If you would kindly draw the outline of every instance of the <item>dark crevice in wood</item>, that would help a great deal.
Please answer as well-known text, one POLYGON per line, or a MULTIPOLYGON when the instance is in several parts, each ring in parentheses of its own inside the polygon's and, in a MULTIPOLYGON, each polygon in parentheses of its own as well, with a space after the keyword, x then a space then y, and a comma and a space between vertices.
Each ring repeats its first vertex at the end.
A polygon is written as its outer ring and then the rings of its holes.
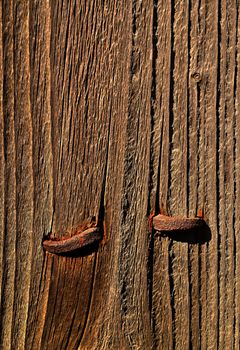
MULTIPOLYGON (((201 120, 200 110, 201 106, 201 86, 198 82, 196 85, 196 95, 197 93, 196 102, 196 114, 197 112, 196 119, 196 141, 197 145, 196 147, 198 151, 200 148, 201 124, 200 126, 201 120)), ((196 162, 197 166, 196 177, 197 177, 196 182, 196 188, 199 189, 200 181, 200 166, 199 168, 200 161, 200 157, 199 150, 196 155, 195 155, 197 159, 196 162)), ((201 42, 198 48, 196 62, 197 67, 195 68, 199 69, 199 65, 201 65, 200 57, 201 47, 201 42)), ((201 18, 200 11, 201 5, 201 1, 198 2, 197 14, 198 20, 201 18)), ((199 192, 197 189, 196 194, 196 205, 200 204, 199 203, 199 192)), ((198 34, 199 36, 199 31, 198 34)))
POLYGON ((171 162, 171 158, 173 146, 173 127, 174 113, 173 109, 174 103, 174 84, 175 86, 174 77, 175 56, 174 41, 174 23, 175 13, 174 2, 171 2, 171 47, 170 68, 170 74, 169 80, 170 78, 170 83, 169 92, 170 90, 169 99, 169 151, 168 172, 168 199, 171 195, 171 185, 172 181, 171 162))
MULTIPOLYGON (((220 155, 219 153, 220 149, 220 104, 221 92, 219 88, 220 84, 221 72, 221 44, 222 40, 221 29, 221 22, 222 18, 221 11, 221 3, 219 0, 218 5, 218 22, 217 35, 218 39, 217 66, 216 99, 216 148, 216 208, 216 225, 217 235, 216 240, 217 240, 216 244, 217 248, 217 271, 221 271, 221 245, 220 224, 220 220, 219 216, 220 204, 220 155)), ((217 313, 217 348, 219 348, 220 336, 220 313, 218 308, 217 313)), ((217 297, 218 305, 220 305, 220 275, 218 272, 217 277, 217 297)))
POLYGON ((190 127, 189 123, 190 119, 190 111, 189 107, 190 103, 190 94, 189 73, 189 66, 191 57, 190 54, 191 31, 191 9, 192 11, 191 5, 191 1, 189 1, 188 10, 188 46, 187 44, 188 52, 188 64, 187 85, 187 107, 186 136, 186 158, 187 162, 186 167, 186 175, 187 173, 186 180, 186 192, 187 190, 186 197, 186 204, 187 208, 186 208, 189 212, 189 207, 190 187, 190 183, 189 179, 190 171, 190 143, 189 145, 190 137, 189 139, 190 131, 190 127))
MULTIPOLYGON (((236 105, 237 97, 237 89, 238 71, 238 53, 239 55, 238 48, 238 27, 236 27, 236 33, 235 50, 235 63, 234 80, 233 90, 234 92, 234 106, 236 105)), ((239 22, 239 15, 237 7, 236 9, 236 24, 240 23, 239 22)), ((234 110, 234 118, 235 116, 236 110, 234 110)), ((236 138, 235 136, 234 141, 236 144, 236 138)), ((236 120, 234 123, 234 124, 236 128, 236 120)), ((236 148, 234 148, 234 149, 236 153, 236 148)))
MULTIPOLYGON (((186 209, 189 214, 190 187, 190 180, 189 182, 190 174, 190 136, 190 107, 189 109, 190 101, 190 91, 189 72, 190 68, 189 67, 191 59, 190 49, 191 39, 191 12, 192 10, 191 1, 189 1, 188 6, 188 42, 187 46, 188 52, 188 63, 187 86, 187 105, 186 138, 186 193, 186 209)), ((191 323, 192 317, 191 318, 192 313, 191 292, 191 275, 190 252, 190 248, 188 244, 187 253, 188 265, 187 269, 188 273, 189 295, 189 312, 188 316, 189 322, 189 350, 192 346, 192 327, 191 323)))
POLYGON ((198 292, 199 298, 198 302, 199 306, 199 342, 201 345, 201 336, 202 332, 201 332, 203 324, 202 323, 202 310, 201 295, 201 278, 202 280, 201 271, 202 260, 201 255, 201 247, 198 247, 198 267, 199 275, 198 292))
MULTIPOLYGON (((68 334, 66 338, 65 345, 64 349, 68 349, 69 347, 69 343, 72 337, 72 331, 75 320, 76 314, 76 310, 75 308, 74 314, 72 318, 72 319, 69 329, 68 334)), ((77 346, 73 348, 76 349, 74 348, 78 349, 80 347, 76 345, 77 346)))
MULTIPOLYGON (((153 0, 153 7, 152 30, 152 73, 151 96, 151 109, 150 113, 151 117, 151 131, 150 146, 149 169, 149 179, 148 202, 148 210, 147 215, 150 215, 153 209, 155 213, 159 213, 159 191, 160 181, 159 176, 160 171, 161 143, 157 175, 157 185, 155 199, 155 208, 151 208, 151 197, 153 186, 153 172, 154 174, 153 163, 154 151, 153 142, 155 127, 155 110, 157 101, 156 100, 156 79, 157 81, 156 67, 158 55, 158 37, 157 33, 158 27, 158 0, 153 0)), ((154 258, 154 231, 152 228, 149 236, 149 240, 147 268, 148 291, 149 301, 149 307, 150 317, 153 335, 154 338, 154 332, 155 327, 154 326, 155 322, 152 310, 153 300, 153 280, 154 258)))
MULTIPOLYGON (((69 26, 70 28, 70 7, 71 7, 70 3, 69 3, 67 19, 66 21, 67 23, 65 36, 64 40, 65 38, 65 45, 63 51, 63 61, 66 65, 67 57, 67 51, 68 45, 71 40, 70 39, 69 26)), ((62 109, 62 114, 64 110, 64 109, 62 109)), ((68 93, 69 95, 69 90, 68 93)), ((64 103, 64 98, 63 101, 64 103)), ((64 108, 64 106, 62 107, 64 108)), ((64 68, 65 70, 65 67, 64 68)), ((69 86, 68 87, 69 89, 69 86)), ((69 101, 69 98, 68 99, 69 101)))
MULTIPOLYGON (((34 17, 34 7, 33 3, 29 2, 28 10, 29 12, 28 24, 29 38, 29 63, 30 95, 30 112, 31 116, 32 138, 32 152, 33 186, 33 216, 32 229, 34 233, 34 225, 35 213, 37 212, 36 205, 38 200, 37 195, 36 180, 35 176, 36 171, 34 161, 34 154, 37 154, 39 151, 35 145, 34 141, 36 137, 34 127, 34 120, 33 120, 35 113, 34 112, 35 105, 34 105, 36 97, 34 93, 34 79, 35 57, 34 52, 35 54, 37 50, 37 34, 36 36, 38 21, 34 17)), ((46 256, 44 253, 42 261, 41 272, 38 287, 36 290, 36 305, 40 305, 40 299, 41 293, 42 283, 44 276, 44 269, 46 256)), ((33 347, 35 335, 31 338, 29 332, 28 324, 33 324, 33 322, 30 317, 31 311, 31 307, 29 307, 27 317, 27 327, 26 332, 25 347, 27 348, 30 339, 32 339, 31 343, 31 347, 33 347)), ((38 89, 42 88, 39 86, 41 67, 40 69, 41 61, 39 59, 38 66, 37 87, 38 89)), ((33 243, 31 258, 33 262, 35 258, 34 244, 33 243)), ((32 286, 32 278, 30 281, 30 291, 32 286)), ((33 327, 35 328, 36 320, 35 320, 33 327)), ((34 271, 33 266, 31 266, 32 271, 34 271)), ((33 240, 35 238, 33 235, 33 240)))
MULTIPOLYGON (((1 12, 2 16, 1 18, 2 26, 1 30, 2 58, 0 65, 2 66, 2 73, 1 77, 2 81, 2 92, 1 96, 2 102, 2 118, 3 128, 2 133, 0 137, 3 137, 3 154, 4 160, 6 160, 6 156, 5 137, 4 106, 4 50, 4 18, 3 13, 4 15, 4 8, 3 3, 2 1, 0 5, 1 7, 1 12)), ((5 235, 6 229, 6 218, 7 220, 6 211, 6 199, 5 197, 6 189, 5 168, 4 166, 3 173, 3 194, 2 192, 3 200, 3 230, 2 234, 3 239, 1 243, 2 244, 1 249, 2 258, 0 262, 2 267, 6 264, 4 264, 5 259, 6 233, 5 235)), ((1 274, 0 285, 1 289, 0 302, 0 339, 2 338, 3 322, 3 308, 4 288, 5 284, 6 274, 4 268, 1 274)))
MULTIPOLYGON (((46 254, 44 254, 42 263, 41 274, 40 280, 39 282, 37 296, 36 295, 37 301, 36 305, 37 305, 41 304, 39 303, 41 294, 42 283, 45 276, 44 277, 44 272, 46 261, 46 254)), ((28 334, 28 332, 27 331, 25 342, 25 347, 27 346, 28 334)), ((34 338, 33 336, 31 346, 33 347, 35 335, 35 332, 34 334, 34 338)), ((27 319, 27 325, 29 322, 29 320, 28 321, 27 319)), ((29 312, 28 314, 28 319, 29 319, 29 312)), ((32 332, 32 329, 31 330, 32 332)))
MULTIPOLYGON (((155 130, 155 116, 156 102, 157 104, 156 97, 156 86, 157 80, 156 67, 158 56, 158 46, 157 48, 158 41, 158 37, 157 33, 158 27, 158 14, 157 12, 158 0, 153 0, 153 8, 152 31, 152 71, 151 94, 151 108, 150 112, 151 118, 151 127, 150 146, 149 169, 149 179, 148 202, 148 210, 147 215, 151 215, 150 214, 153 209, 158 215, 159 211, 158 212, 159 208, 156 208, 157 205, 159 207, 158 201, 159 203, 159 194, 157 190, 156 192, 155 208, 151 208, 151 194, 153 187, 153 175, 154 171, 153 166, 154 151, 153 142, 155 130)), ((158 184, 160 179, 157 179, 158 184)), ((158 168, 160 165, 158 163, 158 168)), ((161 149, 160 152, 161 155, 161 149)))
MULTIPOLYGON (((49 82, 50 80, 50 112, 51 134, 51 144, 50 142, 52 153, 53 160, 52 158, 53 173, 55 173, 54 170, 54 166, 55 162, 54 157, 55 154, 54 149, 54 100, 54 79, 52 69, 54 65, 54 51, 55 52, 53 43, 54 37, 52 27, 53 29, 54 13, 54 7, 53 3, 49 3, 50 13, 50 52, 52 53, 53 51, 53 54, 51 54, 49 59, 50 63, 49 76, 50 74, 49 82)), ((53 192, 52 205, 53 211, 52 216, 51 229, 51 233, 53 228, 55 216, 56 201, 55 197, 56 189, 56 179, 54 175, 53 177, 53 192)))
POLYGON ((100 198, 99 210, 97 222, 97 226, 101 228, 100 229, 103 233, 104 231, 104 227, 103 227, 105 212, 105 200, 106 188, 107 176, 108 162, 110 143, 111 123, 111 117, 109 121, 108 132, 108 138, 106 150, 106 155, 105 166, 103 176, 102 186, 100 198))
POLYGON ((234 344, 236 344, 236 334, 237 318, 236 297, 237 293, 236 286, 236 282, 238 277, 236 273, 237 269, 237 242, 236 235, 237 231, 236 222, 237 222, 236 213, 237 199, 236 201, 237 185, 237 181, 236 177, 237 171, 236 167, 237 161, 237 145, 236 126, 237 128, 236 113, 235 106, 236 102, 237 80, 237 61, 238 47, 237 45, 238 29, 237 25, 238 21, 238 15, 237 4, 235 8, 236 16, 236 25, 235 48, 235 58, 234 62, 235 66, 234 73, 234 80, 233 87, 234 95, 234 99, 233 104, 234 102, 233 125, 233 154, 234 172, 233 170, 234 178, 234 183, 233 194, 234 192, 233 206, 234 210, 233 215, 233 258, 234 264, 233 262, 234 274, 234 311, 233 320, 234 340, 234 344))
MULTIPOLYGON (((6 128, 5 121, 5 106, 4 102, 5 98, 5 86, 6 74, 3 74, 6 72, 5 67, 5 47, 6 35, 4 35, 5 20, 4 11, 4 1, 0 3, 2 14, 1 22, 2 20, 2 30, 1 34, 2 40, 2 63, 1 61, 2 69, 2 106, 2 110, 3 116, 2 114, 3 124, 3 156, 6 163, 7 158, 7 154, 6 141, 7 143, 5 128, 6 128)), ((2 252, 2 256, 1 267, 5 266, 6 253, 7 227, 7 215, 6 200, 5 196, 7 192, 6 169, 4 166, 4 176, 3 180, 4 184, 4 206, 3 210, 4 220, 3 231, 2 252)), ((5 288, 6 284, 7 270, 3 269, 0 283, 1 283, 0 307, 0 340, 2 337, 3 323, 4 305, 3 301, 5 296, 5 288)))
MULTIPOLYGON (((237 299, 237 278, 238 280, 237 272, 238 268, 237 267, 237 255, 238 257, 237 248, 237 221, 237 211, 236 207, 237 203, 237 176, 236 178, 237 170, 236 162, 237 158, 237 123, 236 116, 235 116, 237 112, 236 110, 237 94, 237 84, 239 79, 238 68, 238 56, 239 52, 238 47, 239 27, 237 27, 236 30, 236 40, 235 45, 236 43, 235 54, 235 63, 234 86, 234 117, 235 115, 234 123, 235 127, 234 132, 235 130, 234 145, 234 156, 235 172, 234 170, 235 177, 234 188, 235 198, 234 209, 235 207, 234 214, 234 225, 233 223, 234 231, 234 252, 233 250, 234 258, 234 273, 235 277, 234 300, 235 304, 234 311, 234 320, 235 346, 237 343, 237 341, 238 311, 236 299, 237 299)), ((237 2, 236 9, 236 23, 239 23, 239 11, 237 7, 239 5, 237 2)))
MULTIPOLYGON (((163 204, 161 203, 160 205, 160 181, 161 167, 161 163, 162 145, 163 143, 161 142, 160 146, 159 157, 157 173, 157 183, 156 188, 155 205, 155 215, 158 215, 161 211, 163 204)), ((164 119, 161 126, 161 136, 163 133, 163 125, 164 119)), ((165 203, 164 206, 166 205, 165 203)))
POLYGON ((188 246, 188 272, 189 290, 189 350, 193 350, 192 343, 193 335, 192 324, 192 309, 193 291, 192 292, 193 287, 191 277, 192 270, 191 261, 191 246, 188 246))
MULTIPOLYGON (((57 293, 55 292, 59 290, 59 280, 60 276, 58 274, 58 277, 57 282, 55 286, 51 285, 50 286, 48 293, 47 309, 48 318, 51 318, 51 321, 49 323, 50 327, 48 326, 46 322, 45 322, 41 341, 42 339, 43 343, 48 342, 52 343, 51 342, 51 336, 50 338, 51 333, 53 334, 52 328, 55 328, 54 315, 55 310, 60 311, 56 308, 57 300, 57 293), (55 297, 53 302, 52 303, 52 299, 51 299, 54 294, 55 297), (56 291, 54 289, 56 288, 56 291)), ((59 258, 54 256, 52 259, 51 270, 51 276, 53 276, 54 263, 55 265, 56 263, 56 259, 60 259, 59 258)))
MULTIPOLYGON (((175 11, 174 2, 171 2, 171 44, 170 67, 170 72, 169 77, 170 81, 169 86, 169 131, 168 129, 169 135, 169 148, 168 152, 169 156, 168 161, 168 199, 171 195, 171 185, 172 181, 171 162, 171 158, 173 147, 173 129, 174 113, 173 109, 174 103, 174 84, 175 86, 174 77, 175 56, 174 41, 174 29, 175 11)), ((172 318, 171 320, 172 332, 172 347, 175 348, 176 346, 175 320, 175 307, 174 290, 173 263, 173 257, 171 256, 173 253, 173 241, 169 243, 168 255, 169 253, 168 264, 169 283, 170 295, 171 314, 172 318)))
MULTIPOLYGON (((38 295, 37 297, 39 301, 40 299, 42 285, 42 281, 43 283, 45 282, 44 280, 46 276, 45 273, 47 271, 45 271, 47 264, 46 253, 44 253, 42 267, 41 273, 41 277, 38 290, 38 295)), ((41 345, 41 344, 43 340, 43 331, 39 340, 40 348, 42 348, 41 345)), ((32 339, 32 344, 31 342, 32 348, 35 341, 36 335, 36 333, 34 333, 34 335, 32 339)), ((53 264, 53 258, 52 260, 51 266, 51 270, 52 272, 53 264)), ((27 339, 26 337, 25 346, 26 346, 27 339)), ((30 331, 32 331, 32 329, 29 328, 30 331)), ((27 332, 27 336, 28 338, 28 334, 27 332)), ((38 302, 37 305, 39 305, 38 302)), ((48 296, 49 298, 49 295, 48 296)))
MULTIPOLYGON (((137 27, 136 24, 136 0, 132 0, 132 31, 133 37, 136 33, 136 29, 137 27)), ((134 36, 133 38, 133 43, 134 41, 134 36)))
MULTIPOLYGON (((2 273, 1 286, 1 295, 0 314, 0 339, 3 338, 2 330, 4 329, 3 319, 3 315, 4 317, 6 313, 6 308, 4 307, 5 303, 6 294, 6 290, 5 290, 7 285, 6 280, 7 282, 7 270, 4 269, 2 273)), ((4 211, 4 233, 3 246, 2 257, 1 266, 5 266, 5 262, 7 254, 6 252, 7 236, 7 220, 6 211, 7 213, 6 206, 6 202, 5 200, 4 211)))
POLYGON ((154 232, 153 227, 149 235, 148 257, 147 265, 147 274, 148 288, 149 304, 149 308, 151 323, 153 335, 154 338, 154 327, 155 321, 154 319, 152 307, 153 303, 153 281, 154 261, 154 232))
MULTIPOLYGON (((197 144, 197 148, 199 151, 200 147, 200 132, 201 134, 200 122, 201 118, 200 117, 200 95, 201 89, 199 84, 197 84, 197 141, 196 139, 197 144)), ((200 181, 200 166, 199 168, 200 160, 200 155, 198 151, 196 155, 197 159, 197 181, 196 188, 199 189, 200 181)), ((198 206, 199 200, 199 191, 196 191, 196 202, 198 206)))
MULTIPOLYGON (((94 259, 93 270, 90 288, 89 298, 88 302, 88 306, 87 307, 85 320, 83 325, 81 335, 80 333, 79 340, 75 343, 77 343, 77 349, 79 349, 85 332, 86 330, 89 317, 90 313, 90 310, 92 302, 92 297, 94 289, 94 283, 96 276, 96 270, 97 258, 97 254, 96 252, 94 259)), ((69 335, 70 337, 70 332, 69 335)))
MULTIPOLYGON (((34 68, 34 57, 33 53, 37 51, 36 50, 37 40, 34 40, 34 30, 30 30, 32 29, 31 22, 34 23, 33 16, 33 11, 31 2, 29 2, 28 10, 29 12, 28 24, 29 34, 29 68, 30 90, 30 109, 31 117, 32 137, 32 149, 33 155, 34 155, 34 151, 35 153, 34 144, 34 124, 33 120, 34 112, 34 95, 32 87, 34 84, 33 74, 34 68), (33 50, 31 50, 32 48, 30 43, 34 42, 33 50)), ((34 213, 35 212, 36 196, 36 181, 34 177, 33 175, 33 212, 34 213)), ((32 164, 33 174, 34 176, 34 156, 32 158, 32 164)), ((38 83, 39 81, 39 75, 38 76, 38 83)), ((39 69, 39 73, 40 75, 40 67, 39 69)), ((40 59, 39 61, 39 66, 40 64, 40 59)), ((34 221, 33 224, 34 226, 34 221)), ((33 249, 32 252, 33 254, 33 249)))
POLYGON ((133 0, 132 3, 132 43, 131 60, 131 64, 130 68, 131 70, 131 74, 134 75, 135 73, 136 60, 135 59, 135 43, 136 25, 136 0, 133 0))
MULTIPOLYGON (((235 341, 236 335, 236 320, 237 312, 235 300, 236 300, 236 281, 238 278, 237 274, 236 276, 237 266, 237 249, 236 234, 237 230, 236 229, 236 220, 235 211, 234 209, 233 221, 233 225, 234 229, 233 234, 233 257, 234 279, 234 293, 233 291, 234 297, 234 310, 233 321, 234 339, 235 341)), ((236 182, 234 182, 234 193, 236 193, 236 182)), ((235 162, 234 164, 236 164, 235 162)))
POLYGON ((153 282, 154 262, 154 230, 152 229, 149 240, 148 257, 148 286, 149 304, 149 308, 150 318, 152 330, 153 337, 154 339, 155 333, 155 325, 156 321, 154 316, 152 306, 153 308, 153 282))

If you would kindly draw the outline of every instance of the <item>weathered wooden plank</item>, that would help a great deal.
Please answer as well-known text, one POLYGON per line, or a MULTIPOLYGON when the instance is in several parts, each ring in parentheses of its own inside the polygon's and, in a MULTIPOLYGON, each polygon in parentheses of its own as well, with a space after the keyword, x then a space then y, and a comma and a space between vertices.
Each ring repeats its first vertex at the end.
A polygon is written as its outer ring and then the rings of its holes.
MULTIPOLYGON (((71 228, 95 217, 97 221, 101 221, 102 194, 104 190, 104 179, 106 167, 110 116, 108 112, 109 107, 106 92, 106 67, 110 55, 106 55, 111 28, 108 23, 112 14, 106 7, 102 7, 100 2, 76 3, 72 1, 53 1, 51 7, 51 106, 54 190, 54 202, 53 230, 58 237, 71 228)), ((71 259, 63 257, 54 257, 53 262, 48 304, 42 342, 46 348, 76 348, 84 333, 90 307, 96 261, 95 253, 88 256, 71 259)))
POLYGON ((0 92, 0 257, 3 268, 1 274, 0 347, 4 349, 132 349, 229 349, 239 349, 240 282, 238 277, 240 268, 239 211, 239 62, 239 3, 233 0, 196 1, 178 0, 174 2, 154 1, 85 1, 50 0, 26 2, 20 0, 2 1, 0 8, 0 92), (167 238, 148 234, 147 217, 151 212, 193 216, 203 207, 212 235, 211 241, 200 246, 172 241, 167 238), (54 256, 42 251, 42 238, 51 232, 59 238, 84 221, 88 223, 94 218, 104 233, 104 239, 98 250, 88 255, 54 256))

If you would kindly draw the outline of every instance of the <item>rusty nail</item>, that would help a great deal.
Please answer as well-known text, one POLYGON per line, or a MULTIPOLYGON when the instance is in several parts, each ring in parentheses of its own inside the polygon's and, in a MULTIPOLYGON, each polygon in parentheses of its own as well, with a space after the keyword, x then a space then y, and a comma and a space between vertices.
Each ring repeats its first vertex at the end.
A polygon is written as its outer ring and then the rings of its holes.
POLYGON ((153 228, 157 231, 182 231, 191 230, 207 225, 202 217, 189 218, 179 217, 173 217, 160 214, 153 218, 153 228))
POLYGON ((89 246, 95 243, 100 241, 102 239, 102 235, 100 231, 99 227, 92 227, 78 233, 71 237, 61 239, 61 240, 48 239, 43 241, 43 248, 47 251, 54 254, 62 254, 67 253, 81 249, 81 248, 89 246))

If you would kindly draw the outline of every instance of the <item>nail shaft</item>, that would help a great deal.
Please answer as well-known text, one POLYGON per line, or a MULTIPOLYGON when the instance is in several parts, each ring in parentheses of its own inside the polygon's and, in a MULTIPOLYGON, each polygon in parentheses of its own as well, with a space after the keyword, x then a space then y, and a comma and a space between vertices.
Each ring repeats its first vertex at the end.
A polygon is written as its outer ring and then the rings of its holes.
POLYGON ((68 253, 93 244, 94 243, 98 242, 102 239, 102 235, 99 228, 97 227, 92 227, 77 234, 69 238, 64 238, 61 240, 46 240, 43 242, 43 246, 45 250, 51 253, 56 254, 68 253))
POLYGON ((194 229, 198 228, 205 225, 205 221, 201 218, 200 217, 190 218, 176 217, 172 217, 160 214, 153 218, 153 226, 155 230, 160 231, 182 231, 194 229))

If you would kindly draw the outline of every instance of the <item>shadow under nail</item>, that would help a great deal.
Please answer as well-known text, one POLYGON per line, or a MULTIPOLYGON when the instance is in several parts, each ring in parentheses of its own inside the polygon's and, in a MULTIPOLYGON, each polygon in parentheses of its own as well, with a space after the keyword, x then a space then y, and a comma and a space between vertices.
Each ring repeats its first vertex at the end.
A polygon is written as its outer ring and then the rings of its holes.
POLYGON ((201 227, 197 227, 193 229, 185 230, 162 231, 156 231, 155 237, 156 236, 162 236, 167 237, 175 241, 184 243, 195 244, 203 244, 210 241, 212 237, 210 227, 205 223, 204 225, 201 225, 201 227))

